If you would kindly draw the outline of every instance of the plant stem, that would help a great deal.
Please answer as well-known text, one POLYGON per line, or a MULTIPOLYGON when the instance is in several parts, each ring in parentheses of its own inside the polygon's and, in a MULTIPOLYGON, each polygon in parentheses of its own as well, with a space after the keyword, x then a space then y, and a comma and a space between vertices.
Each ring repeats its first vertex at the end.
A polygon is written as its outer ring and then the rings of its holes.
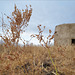
POLYGON ((56 75, 58 75, 57 69, 56 66, 53 61, 51 55, 49 48, 48 47, 48 52, 52 63, 55 69, 56 73, 56 75))

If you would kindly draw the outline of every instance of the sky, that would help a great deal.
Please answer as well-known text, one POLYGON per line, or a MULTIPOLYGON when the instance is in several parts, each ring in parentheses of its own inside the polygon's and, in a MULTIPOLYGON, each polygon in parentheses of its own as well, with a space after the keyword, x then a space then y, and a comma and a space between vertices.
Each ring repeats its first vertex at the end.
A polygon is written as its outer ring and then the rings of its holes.
MULTIPOLYGON (((52 31, 52 35, 53 35, 55 30, 55 26, 62 24, 71 23, 75 23, 75 1, 73 0, 0 0, 0 18, 2 15, 1 13, 5 13, 9 16, 11 16, 11 15, 14 10, 14 6, 16 3, 16 6, 20 9, 25 9, 27 4, 28 6, 31 5, 32 7, 32 15, 29 22, 29 26, 26 28, 26 32, 20 36, 22 37, 22 38, 28 41, 30 40, 30 35, 33 34, 38 34, 38 31, 37 26, 41 24, 43 26, 41 27, 46 26, 45 30, 44 31, 45 38, 48 34, 48 30, 51 29, 52 31)), ((34 44, 37 45, 39 44, 39 41, 35 38, 34 38, 29 42, 34 44)), ((53 45, 54 41, 54 40, 52 40, 51 42, 53 45)), ((22 43, 21 40, 20 43, 22 43)), ((1 34, 1 29, 0 32, 1 34)), ((0 23, 1 25, 1 21, 0 23)), ((6 19, 5 20, 6 22, 6 19)))

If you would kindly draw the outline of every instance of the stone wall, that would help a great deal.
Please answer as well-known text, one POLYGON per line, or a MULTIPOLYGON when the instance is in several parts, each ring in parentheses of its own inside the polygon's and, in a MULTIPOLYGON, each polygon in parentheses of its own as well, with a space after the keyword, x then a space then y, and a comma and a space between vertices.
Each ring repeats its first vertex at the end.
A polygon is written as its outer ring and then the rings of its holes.
POLYGON ((71 24, 64 24, 56 26, 55 29, 54 41, 54 45, 70 45, 74 44, 75 46, 75 23, 71 24))

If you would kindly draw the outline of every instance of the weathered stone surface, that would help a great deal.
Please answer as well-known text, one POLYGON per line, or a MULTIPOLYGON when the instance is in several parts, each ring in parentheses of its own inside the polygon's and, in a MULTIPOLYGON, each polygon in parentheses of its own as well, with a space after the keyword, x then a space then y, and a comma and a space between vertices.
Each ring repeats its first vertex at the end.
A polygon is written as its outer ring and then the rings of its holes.
POLYGON ((73 45, 74 44, 75 46, 75 23, 71 23, 73 24, 62 24, 55 27, 55 31, 54 40, 54 45, 73 45))

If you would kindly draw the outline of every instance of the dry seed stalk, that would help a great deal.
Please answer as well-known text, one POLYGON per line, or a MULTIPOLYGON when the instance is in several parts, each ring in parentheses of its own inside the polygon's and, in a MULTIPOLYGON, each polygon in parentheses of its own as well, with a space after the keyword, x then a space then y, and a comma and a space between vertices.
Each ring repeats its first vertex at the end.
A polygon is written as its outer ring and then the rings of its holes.
POLYGON ((24 44, 26 43, 24 43, 25 41, 24 42, 20 36, 21 33, 25 32, 25 29, 28 25, 28 23, 32 14, 32 9, 30 4, 30 8, 29 10, 27 4, 26 7, 25 12, 22 8, 22 13, 21 10, 18 9, 16 5, 15 4, 14 11, 12 13, 12 17, 6 16, 8 15, 4 14, 7 18, 8 19, 9 25, 5 24, 3 17, 3 14, 2 17, 2 27, 3 37, 2 35, 0 36, 3 40, 4 41, 6 46, 9 46, 10 46, 13 42, 13 46, 14 44, 18 45, 19 40, 22 40, 24 44), (10 44, 10 45, 9 45, 9 44, 10 44))
POLYGON ((42 35, 42 32, 44 31, 45 28, 45 26, 43 27, 44 28, 43 30, 41 29, 41 25, 36 26, 38 27, 38 30, 39 30, 39 34, 33 34, 31 35, 32 38, 35 37, 39 40, 39 42, 44 47, 48 49, 48 53, 49 53, 50 58, 53 65, 55 69, 57 75, 58 75, 56 65, 53 61, 51 56, 51 54, 49 49, 50 48, 48 44, 50 44, 51 40, 54 38, 54 35, 51 36, 51 33, 52 31, 49 29, 49 35, 47 36, 47 38, 46 38, 47 40, 46 41, 44 40, 45 37, 44 37, 44 35, 42 35), (41 42, 43 42, 41 43, 41 42), (44 43, 42 44, 42 43, 44 43))

